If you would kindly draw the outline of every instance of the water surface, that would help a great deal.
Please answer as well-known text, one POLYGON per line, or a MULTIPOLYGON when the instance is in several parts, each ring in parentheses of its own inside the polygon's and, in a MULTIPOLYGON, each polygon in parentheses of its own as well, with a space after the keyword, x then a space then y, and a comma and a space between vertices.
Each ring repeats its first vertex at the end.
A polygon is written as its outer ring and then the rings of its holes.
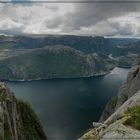
POLYGON ((113 95, 117 94, 119 88, 122 83, 126 79, 129 69, 115 68, 111 73, 105 76, 92 77, 88 78, 59 79, 47 80, 27 82, 7 82, 7 83, 11 90, 15 93, 16 97, 24 100, 30 102, 30 103, 38 115, 48 136, 49 140, 53 139, 56 140, 62 139, 67 140, 73 140, 79 135, 87 129, 92 126, 92 122, 98 120, 107 102, 113 95))

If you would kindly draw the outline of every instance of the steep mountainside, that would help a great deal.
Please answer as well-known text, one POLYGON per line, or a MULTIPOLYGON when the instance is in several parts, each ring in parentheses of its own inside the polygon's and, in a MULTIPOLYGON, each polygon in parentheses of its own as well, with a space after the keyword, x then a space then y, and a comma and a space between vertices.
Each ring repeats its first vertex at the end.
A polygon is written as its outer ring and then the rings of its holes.
POLYGON ((76 50, 69 47, 61 46, 49 46, 47 47, 33 50, 28 52, 24 54, 25 53, 16 56, 5 58, 1 60, 0 61, 0 75, 1 79, 6 80, 36 80, 41 79, 56 78, 77 77, 84 77, 96 75, 100 74, 104 74, 110 70, 111 69, 115 67, 115 62, 104 55, 99 55, 95 53, 93 54, 85 54, 82 52, 76 50))
POLYGON ((16 99, 12 92, 6 87, 4 83, 0 83, 0 139, 3 140, 47 140, 47 139, 38 119, 36 115, 32 109, 31 108, 29 104, 22 101, 16 99))
POLYGON ((132 96, 139 90, 140 90, 140 56, 138 56, 138 57, 135 64, 133 66, 128 76, 126 81, 122 86, 119 91, 118 96, 112 98, 107 105, 105 110, 104 110, 103 114, 101 118, 101 121, 105 120, 107 118, 116 110, 128 99, 132 96))
POLYGON ((134 66, 132 67, 131 71, 128 76, 127 80, 120 89, 118 96, 112 98, 107 105, 105 110, 104 111, 100 121, 103 123, 98 123, 94 122, 93 125, 95 127, 81 137, 80 140, 92 139, 96 140, 115 139, 119 139, 123 140, 128 139, 139 139, 140 137, 140 89, 140 58, 139 56, 134 66))

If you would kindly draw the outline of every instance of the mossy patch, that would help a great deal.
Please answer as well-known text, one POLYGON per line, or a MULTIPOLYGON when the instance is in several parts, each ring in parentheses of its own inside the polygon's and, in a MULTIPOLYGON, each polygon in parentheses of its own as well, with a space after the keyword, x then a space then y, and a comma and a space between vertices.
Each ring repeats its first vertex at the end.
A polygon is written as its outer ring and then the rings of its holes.
POLYGON ((140 130, 140 106, 137 106, 133 107, 127 110, 129 111, 125 112, 124 116, 127 118, 125 122, 124 121, 124 125, 128 125, 133 127, 139 130, 140 130))

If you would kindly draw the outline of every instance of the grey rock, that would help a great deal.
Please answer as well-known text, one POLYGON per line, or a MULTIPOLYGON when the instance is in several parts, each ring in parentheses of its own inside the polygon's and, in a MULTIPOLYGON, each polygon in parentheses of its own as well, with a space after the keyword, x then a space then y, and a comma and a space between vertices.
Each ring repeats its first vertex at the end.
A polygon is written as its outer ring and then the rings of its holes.
POLYGON ((140 90, 140 56, 138 56, 136 61, 134 65, 132 67, 129 74, 128 75, 127 79, 124 83, 119 90, 118 96, 116 98, 114 102, 114 98, 111 99, 106 106, 100 119, 100 122, 103 122, 104 121, 113 113, 127 100, 131 97, 139 90, 140 90))
POLYGON ((117 120, 119 121, 116 121, 112 124, 107 127, 109 128, 106 128, 103 132, 99 134, 100 140, 111 140, 109 139, 113 140, 120 139, 120 140, 124 140, 128 139, 129 140, 133 140, 140 139, 140 131, 133 129, 129 127, 126 127, 126 126, 122 124, 122 120, 117 120))
POLYGON ((83 135, 79 140, 84 140, 88 139, 93 140, 114 140, 118 139, 125 140, 127 139, 132 140, 136 140, 140 139, 140 131, 124 124, 124 123, 130 116, 125 115, 125 111, 126 112, 131 108, 136 106, 140 106, 140 57, 138 57, 136 62, 133 66, 130 72, 126 81, 122 86, 119 91, 119 92, 118 96, 112 98, 107 105, 100 120, 103 123, 99 123, 101 125, 96 125, 97 123, 96 124, 95 122, 96 127, 92 129, 88 132, 83 135))
POLYGON ((79 140, 84 140, 88 139, 95 140, 114 140, 119 139, 123 140, 127 139, 132 140, 140 139, 140 131, 130 127, 123 124, 127 118, 124 115, 125 112, 128 111, 129 108, 136 106, 140 106, 140 91, 139 91, 129 99, 120 107, 105 121, 102 123, 98 123, 101 125, 99 125, 95 128, 94 128, 82 136, 79 140))
POLYGON ((94 122, 92 123, 93 127, 97 128, 103 124, 98 122, 94 122))

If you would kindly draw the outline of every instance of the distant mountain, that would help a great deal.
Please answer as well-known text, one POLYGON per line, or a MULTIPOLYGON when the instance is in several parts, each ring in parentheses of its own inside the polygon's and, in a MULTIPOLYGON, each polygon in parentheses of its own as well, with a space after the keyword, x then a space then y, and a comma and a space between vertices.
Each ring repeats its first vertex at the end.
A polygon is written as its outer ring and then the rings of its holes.
POLYGON ((140 40, 140 39, 136 38, 108 38, 113 46, 123 46, 129 44, 131 44, 132 42, 132 44, 140 40))
POLYGON ((95 53, 111 54, 109 53, 116 54, 118 50, 119 49, 115 47, 118 46, 127 45, 125 44, 136 42, 137 39, 133 39, 111 38, 106 38, 99 36, 95 37, 89 36, 83 36, 65 35, 32 35, 28 36, 0 36, 0 48, 5 47, 6 48, 27 49, 40 48, 45 46, 47 45, 52 46, 61 45, 68 46, 77 50, 79 50, 85 53, 95 53))
POLYGON ((0 38, 0 79, 9 80, 9 79, 14 80, 32 80, 54 78, 79 77, 84 77, 102 74, 104 74, 113 68, 117 66, 122 67, 131 67, 132 64, 139 50, 137 52, 138 47, 134 45, 138 43, 138 39, 133 39, 111 38, 106 38, 98 36, 97 37, 87 36, 62 35, 40 35, 18 36, 7 36, 1 35, 0 38))
POLYGON ((132 42, 125 45, 119 46, 117 47, 120 51, 121 52, 125 54, 128 53, 126 54, 131 53, 135 53, 136 54, 140 53, 140 41, 139 40, 137 41, 132 43, 132 42))

